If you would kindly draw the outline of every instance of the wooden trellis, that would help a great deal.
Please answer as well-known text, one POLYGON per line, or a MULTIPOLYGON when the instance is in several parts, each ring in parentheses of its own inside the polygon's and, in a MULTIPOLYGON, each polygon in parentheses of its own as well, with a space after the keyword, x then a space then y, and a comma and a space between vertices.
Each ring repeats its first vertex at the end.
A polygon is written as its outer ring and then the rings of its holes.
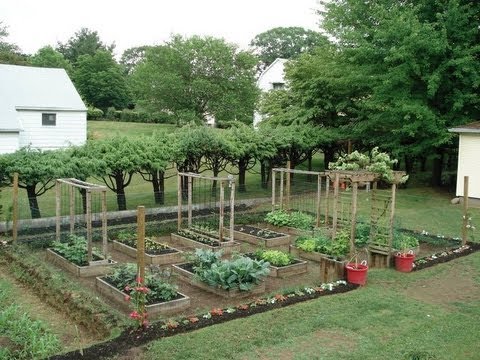
MULTIPOLYGON (((182 227, 183 218, 182 220, 183 200, 182 183, 187 183, 187 226, 191 228, 192 224, 194 206, 193 201, 193 184, 195 180, 201 180, 210 181, 211 183, 216 182, 219 184, 219 201, 214 204, 215 208, 218 208, 219 223, 218 226, 218 240, 223 243, 224 239, 224 235, 225 197, 225 190, 227 186, 230 190, 229 207, 230 211, 229 216, 229 221, 228 232, 229 242, 233 242, 234 236, 234 213, 235 191, 235 181, 233 176, 225 177, 217 177, 209 176, 193 173, 183 173, 179 172, 177 176, 178 184, 178 207, 177 228, 179 231, 182 227)), ((197 204, 198 209, 202 209, 202 204, 197 204)))
POLYGON ((66 217, 69 219, 69 233, 73 235, 75 231, 75 225, 80 219, 85 220, 86 226, 86 235, 88 246, 88 262, 92 262, 92 237, 92 194, 97 193, 101 195, 101 211, 100 211, 102 234, 102 250, 104 259, 107 259, 108 250, 107 241, 107 207, 106 194, 107 190, 106 186, 99 185, 86 182, 72 178, 56 179, 56 240, 60 242, 61 236, 61 228, 62 218, 66 218, 62 214, 62 202, 65 197, 62 193, 62 186, 67 186, 67 197, 69 213, 66 217), (78 190, 84 192, 85 200, 85 206, 84 213, 79 214, 76 210, 76 195, 78 190))

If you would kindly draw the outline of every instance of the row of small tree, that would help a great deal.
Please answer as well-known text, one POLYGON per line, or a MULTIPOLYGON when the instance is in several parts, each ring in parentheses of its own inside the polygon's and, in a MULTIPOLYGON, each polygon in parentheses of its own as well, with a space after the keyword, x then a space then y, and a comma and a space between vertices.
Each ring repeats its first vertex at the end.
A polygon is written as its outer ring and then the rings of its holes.
POLYGON ((125 190, 131 183, 134 174, 138 174, 146 181, 151 183, 156 204, 164 204, 164 198, 166 171, 175 166, 179 171, 199 173, 210 171, 217 177, 223 170, 238 176, 238 189, 242 192, 246 191, 245 174, 259 162, 261 166, 261 182, 264 187, 268 181, 271 167, 282 165, 289 159, 293 167, 310 158, 314 153, 334 140, 322 128, 306 125, 298 125, 270 127, 266 126, 257 131, 241 122, 227 130, 216 129, 203 126, 187 126, 173 133, 156 133, 151 136, 142 138, 114 137, 101 140, 88 141, 86 145, 63 150, 43 151, 27 148, 0 157, 0 173, 4 173, 11 183, 15 172, 19 173, 19 187, 26 190, 32 218, 41 217, 37 198, 53 187, 56 178, 69 177, 86 180, 92 177, 102 181, 109 189, 116 193, 118 209, 123 210, 127 209, 125 190))

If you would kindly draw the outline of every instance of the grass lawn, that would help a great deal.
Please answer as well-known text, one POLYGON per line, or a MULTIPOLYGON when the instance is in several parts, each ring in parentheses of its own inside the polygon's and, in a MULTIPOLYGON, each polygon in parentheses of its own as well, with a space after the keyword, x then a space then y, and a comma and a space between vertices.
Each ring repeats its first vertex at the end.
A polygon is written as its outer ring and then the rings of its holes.
POLYGON ((141 123, 125 122, 103 121, 87 121, 87 133, 89 139, 99 139, 121 135, 136 137, 147 135, 146 136, 150 135, 156 131, 169 131, 167 132, 175 131, 177 127, 171 124, 161 124, 141 123))
POLYGON ((214 326, 190 333, 162 339, 151 344, 145 349, 137 349, 136 359, 161 359, 165 358, 186 359, 416 359, 478 359, 480 348, 478 337, 480 329, 480 252, 476 254, 412 274, 397 273, 393 270, 370 270, 367 287, 348 293, 329 297, 324 297, 293 306, 214 326))

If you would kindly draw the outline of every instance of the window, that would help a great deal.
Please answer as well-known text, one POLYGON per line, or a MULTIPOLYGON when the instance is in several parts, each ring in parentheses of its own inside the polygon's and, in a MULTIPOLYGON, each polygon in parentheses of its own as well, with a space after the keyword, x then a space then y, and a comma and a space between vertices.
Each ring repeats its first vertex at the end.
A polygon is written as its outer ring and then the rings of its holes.
POLYGON ((285 84, 284 83, 276 82, 275 82, 271 85, 273 85, 273 89, 276 90, 278 90, 283 89, 285 84))
POLYGON ((54 113, 42 113, 42 125, 45 126, 55 126, 56 124, 56 114, 54 113))

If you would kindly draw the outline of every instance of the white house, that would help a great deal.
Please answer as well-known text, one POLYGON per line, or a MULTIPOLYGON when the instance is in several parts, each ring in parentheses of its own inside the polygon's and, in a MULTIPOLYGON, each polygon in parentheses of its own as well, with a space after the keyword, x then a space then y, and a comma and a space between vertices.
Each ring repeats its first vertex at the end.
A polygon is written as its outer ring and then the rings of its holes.
POLYGON ((456 196, 463 196, 464 184, 464 176, 469 176, 469 183, 468 194, 469 198, 475 198, 480 199, 480 121, 449 129, 449 132, 459 133, 459 140, 458 163, 457 175, 456 196))
POLYGON ((86 108, 74 86, 64 69, 42 68, 0 64, 0 154, 13 152, 22 147, 27 146, 40 149, 55 149, 75 145, 85 144, 87 133, 86 126, 86 108))
MULTIPOLYGON (((257 87, 263 92, 267 92, 273 90, 283 89, 286 85, 284 72, 285 64, 288 60, 287 59, 277 58, 274 62, 267 67, 260 75, 257 81, 257 87)), ((254 117, 254 127, 257 127, 258 123, 262 121, 263 119, 262 115, 255 110, 254 117)))

